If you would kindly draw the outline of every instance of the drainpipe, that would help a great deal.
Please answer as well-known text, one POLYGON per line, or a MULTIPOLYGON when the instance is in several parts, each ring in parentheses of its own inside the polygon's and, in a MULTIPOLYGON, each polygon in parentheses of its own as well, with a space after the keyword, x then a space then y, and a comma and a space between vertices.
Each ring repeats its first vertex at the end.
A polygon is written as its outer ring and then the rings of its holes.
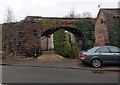
POLYGON ((47 39, 47 43, 46 41, 47 47, 47 52, 48 50, 48 36, 47 39))

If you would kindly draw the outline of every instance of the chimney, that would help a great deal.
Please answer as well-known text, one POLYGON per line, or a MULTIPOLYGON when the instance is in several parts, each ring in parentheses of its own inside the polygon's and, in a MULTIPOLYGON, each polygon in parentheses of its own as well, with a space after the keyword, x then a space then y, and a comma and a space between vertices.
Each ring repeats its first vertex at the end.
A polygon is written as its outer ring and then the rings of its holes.
POLYGON ((120 0, 118 3, 118 8, 120 8, 120 0))

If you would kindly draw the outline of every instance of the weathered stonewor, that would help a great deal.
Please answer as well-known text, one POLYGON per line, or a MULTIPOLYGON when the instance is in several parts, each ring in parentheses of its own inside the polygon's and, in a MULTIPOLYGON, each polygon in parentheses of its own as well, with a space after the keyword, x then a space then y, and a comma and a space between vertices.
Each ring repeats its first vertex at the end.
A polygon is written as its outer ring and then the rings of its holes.
POLYGON ((95 42, 96 46, 111 45, 113 45, 120 46, 120 45, 117 44, 120 42, 120 35, 119 37, 120 33, 120 27, 119 25, 120 21, 119 23, 120 17, 120 9, 116 8, 114 9, 100 9, 100 10, 97 17, 95 27, 95 42), (115 42, 117 43, 114 43, 115 42))
MULTIPOLYGON (((51 40, 47 38, 49 38, 51 34, 54 34, 54 32, 60 29, 63 29, 70 32, 74 34, 78 42, 81 40, 85 42, 85 36, 90 36, 94 37, 94 33, 95 19, 93 18, 66 18, 50 17, 46 17, 32 16, 28 16, 23 20, 19 22, 15 23, 7 23, 3 24, 3 43, 4 43, 3 47, 3 51, 4 51, 9 54, 21 54, 26 55, 30 57, 31 56, 36 56, 42 53, 41 52, 41 51, 44 47, 47 50, 49 50, 49 47, 48 47, 51 42, 48 41, 51 40), (83 24, 87 23, 90 26, 86 26, 83 24), (43 40, 45 39, 41 37, 46 37, 47 40, 43 40), (88 30, 88 31, 85 30, 89 29, 88 30)), ((92 40, 88 38, 88 42, 90 40, 92 40)), ((93 39, 92 42, 94 42, 93 39)))

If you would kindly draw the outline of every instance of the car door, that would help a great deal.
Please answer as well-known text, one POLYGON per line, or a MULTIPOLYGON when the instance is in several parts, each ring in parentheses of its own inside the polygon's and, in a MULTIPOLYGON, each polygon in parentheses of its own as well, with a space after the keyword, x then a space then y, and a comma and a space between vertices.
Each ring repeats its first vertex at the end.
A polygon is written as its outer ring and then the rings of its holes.
POLYGON ((116 47, 109 47, 110 50, 113 57, 113 63, 118 63, 116 64, 120 63, 120 49, 116 47))
POLYGON ((112 63, 113 61, 113 59, 112 54, 111 54, 109 49, 107 48, 109 47, 100 47, 98 51, 99 51, 99 57, 102 61, 104 63, 112 63))

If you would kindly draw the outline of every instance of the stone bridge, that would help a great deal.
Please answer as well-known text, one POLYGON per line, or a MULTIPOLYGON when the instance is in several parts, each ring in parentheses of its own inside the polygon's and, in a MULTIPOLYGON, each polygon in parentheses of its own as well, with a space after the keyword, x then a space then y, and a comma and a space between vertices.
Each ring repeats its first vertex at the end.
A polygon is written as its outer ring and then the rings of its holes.
MULTIPOLYGON (((42 42, 42 38, 40 37, 46 37, 46 38, 50 37, 50 35, 54 34, 54 32, 60 29, 63 29, 72 33, 73 33, 76 39, 76 43, 77 41, 79 45, 79 41, 82 41, 84 46, 88 47, 94 44, 94 33, 95 19, 93 18, 65 18, 51 17, 47 17, 31 16, 27 16, 25 19, 17 23, 15 23, 8 27, 12 29, 11 38, 9 41, 11 45, 13 51, 18 51, 19 53, 23 53, 27 54, 36 51, 40 51, 42 47, 42 46, 46 46, 44 42, 42 42), (43 45, 40 44, 44 43, 43 44, 43 45)), ((5 34, 7 32, 4 30, 3 34, 5 34)), ((7 28, 5 24, 4 28, 7 28)), ((6 37, 11 35, 3 36, 6 37)), ((8 28, 7 30, 9 30, 8 28)), ((48 47, 48 44, 47 45, 48 47)))
MULTIPOLYGON (((41 36, 45 36, 47 37, 52 34, 56 31, 62 28, 66 29, 65 30, 70 32, 74 34, 75 36, 82 37, 82 29, 86 29, 84 28, 82 28, 78 27, 80 21, 81 22, 88 22, 92 25, 94 26, 95 24, 95 19, 91 18, 65 18, 49 17, 43 17, 33 16, 29 16, 25 18, 24 23, 25 21, 24 29, 32 29, 36 30, 35 29, 37 30, 35 31, 40 30, 41 36)), ((93 29, 95 28, 90 28, 93 29)))

